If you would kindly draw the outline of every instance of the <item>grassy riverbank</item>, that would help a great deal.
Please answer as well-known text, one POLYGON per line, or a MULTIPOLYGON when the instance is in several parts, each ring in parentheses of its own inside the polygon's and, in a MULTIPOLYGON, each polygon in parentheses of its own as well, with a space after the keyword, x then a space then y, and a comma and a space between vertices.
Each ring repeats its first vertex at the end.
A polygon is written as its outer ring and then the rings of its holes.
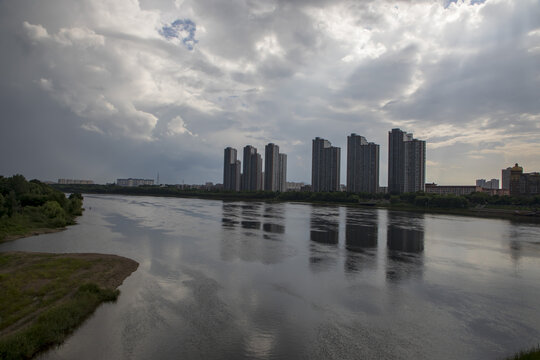
POLYGON ((83 197, 78 193, 72 193, 67 199, 64 193, 36 180, 27 181, 21 174, 7 178, 0 176, 0 243, 22 237, 61 230, 68 225, 74 224, 76 217, 82 215, 82 207, 83 197))
POLYGON ((53 254, 10 252, 0 254, 0 328, 0 359, 27 359, 52 346, 59 344, 97 308, 102 302, 113 301, 117 299, 119 292, 116 288, 121 285, 124 279, 137 269, 138 265, 135 261, 114 255, 91 254, 53 254))

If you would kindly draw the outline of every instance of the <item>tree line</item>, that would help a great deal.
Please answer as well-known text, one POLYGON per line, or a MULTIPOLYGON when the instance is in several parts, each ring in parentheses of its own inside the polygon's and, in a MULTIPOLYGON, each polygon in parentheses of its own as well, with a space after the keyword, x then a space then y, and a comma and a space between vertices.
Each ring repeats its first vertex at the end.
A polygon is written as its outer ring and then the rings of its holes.
POLYGON ((112 184, 108 185, 54 185, 57 189, 67 192, 79 192, 109 194, 191 197, 227 200, 267 200, 290 201, 323 202, 374 205, 388 204, 390 206, 411 206, 421 208, 465 209, 476 206, 501 206, 534 207, 540 206, 540 195, 530 197, 492 196, 486 193, 478 192, 463 196, 449 195, 441 195, 421 192, 399 194, 335 192, 301 192, 297 191, 283 192, 259 191, 243 191, 239 192, 229 191, 190 189, 182 189, 174 185, 164 186, 149 186, 125 187, 112 184))
POLYGON ((11 177, 0 176, 0 240, 9 235, 23 234, 37 228, 59 228, 74 223, 74 218, 82 214, 83 196, 79 193, 73 193, 68 197, 62 192, 37 180, 27 181, 23 175, 15 175, 11 177))

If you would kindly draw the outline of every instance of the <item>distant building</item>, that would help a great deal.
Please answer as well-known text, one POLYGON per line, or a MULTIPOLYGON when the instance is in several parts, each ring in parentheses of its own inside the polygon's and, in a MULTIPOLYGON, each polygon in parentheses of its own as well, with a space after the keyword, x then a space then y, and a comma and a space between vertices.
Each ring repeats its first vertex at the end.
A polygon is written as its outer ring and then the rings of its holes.
POLYGON ((434 183, 425 184, 425 192, 428 193, 443 195, 454 195, 459 196, 466 195, 470 194, 474 192, 481 192, 486 193, 490 195, 497 195, 501 196, 505 195, 509 195, 508 190, 495 188, 491 188, 485 187, 485 184, 490 183, 488 182, 482 183, 477 180, 477 184, 484 184, 484 187, 477 185, 438 185, 434 183))
POLYGON ((511 189, 510 188, 510 183, 511 167, 507 167, 509 168, 503 169, 501 171, 501 180, 502 184, 501 188, 507 190, 511 189))
POLYGON ((301 191, 301 188, 306 185, 305 184, 304 182, 286 182, 286 187, 287 191, 301 191))
POLYGON ((335 191, 340 191, 340 148, 331 146, 331 143, 327 140, 317 137, 312 142, 312 191, 316 192, 335 191))
POLYGON ((139 186, 150 185, 154 185, 154 180, 152 179, 141 179, 130 178, 126 179, 117 179, 116 185, 120 186, 133 187, 139 186))
POLYGON ((414 139, 412 133, 407 133, 399 129, 392 129, 389 134, 388 171, 388 191, 400 193, 407 192, 414 192, 424 190, 425 180, 426 149, 426 142, 422 140, 414 139))
POLYGON ((511 167, 510 184, 510 195, 515 196, 531 196, 540 194, 540 173, 536 172, 530 173, 523 173, 523 168, 516 163, 512 169, 511 167))
POLYGON ((479 187, 483 188, 484 187, 486 183, 486 179, 477 179, 476 182, 476 186, 479 187))
POLYGON ((459 196, 466 195, 470 194, 474 192, 479 192, 483 189, 480 186, 470 185, 461 186, 457 185, 438 185, 434 183, 425 184, 425 192, 427 193, 443 195, 454 195, 459 196))
POLYGON ((257 153, 257 149, 250 145, 244 146, 243 155, 243 169, 241 185, 241 189, 244 191, 258 191, 263 189, 262 164, 262 160, 261 155, 257 153))
POLYGON ((492 179, 488 181, 485 180, 487 179, 477 179, 476 182, 476 186, 480 187, 483 189, 499 189, 499 180, 497 179, 492 179))
POLYGON ((379 181, 379 145, 368 141, 362 136, 352 133, 347 139, 347 191, 351 192, 378 193, 379 181))
POLYGON ((498 189, 482 188, 480 191, 484 193, 485 193, 489 194, 493 196, 496 195, 501 196, 506 195, 510 195, 509 190, 505 189, 498 189))
POLYGON ((488 181, 487 181, 484 187, 484 188, 489 189, 499 189, 499 179, 492 179, 488 181))
POLYGON ((241 166, 241 162, 237 158, 237 150, 228 146, 224 151, 224 163, 223 182, 223 186, 224 190, 233 191, 240 191, 240 182, 241 178, 240 176, 241 166))
POLYGON ((310 185, 303 185, 302 187, 301 185, 300 191, 303 192, 311 192, 312 190, 312 186, 310 185))
POLYGON ((90 180, 86 180, 70 179, 58 179, 58 184, 82 184, 87 185, 94 184, 94 181, 90 180))

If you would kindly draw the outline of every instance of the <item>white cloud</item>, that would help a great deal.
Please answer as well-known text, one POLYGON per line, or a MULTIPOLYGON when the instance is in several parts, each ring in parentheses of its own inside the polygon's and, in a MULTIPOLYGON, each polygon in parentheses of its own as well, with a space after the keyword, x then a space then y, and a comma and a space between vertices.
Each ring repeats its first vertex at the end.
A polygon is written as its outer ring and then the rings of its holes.
POLYGON ((23 25, 23 26, 26 31, 28 36, 33 40, 39 40, 49 38, 49 35, 47 31, 43 26, 38 24, 36 25, 31 24, 24 20, 23 25))
POLYGON ((181 134, 188 134, 191 136, 196 136, 190 131, 186 128, 186 125, 184 121, 181 117, 182 116, 177 116, 171 120, 168 124, 167 126, 170 135, 181 134))
POLYGON ((60 29, 58 33, 54 37, 60 44, 69 46, 73 45, 77 45, 85 47, 98 46, 103 46, 105 42, 104 36, 97 34, 93 31, 89 29, 85 28, 76 28, 64 28, 60 29))
POLYGON ((53 85, 51 81, 48 79, 42 78, 37 81, 37 82, 42 89, 46 91, 52 91, 53 89, 53 85))

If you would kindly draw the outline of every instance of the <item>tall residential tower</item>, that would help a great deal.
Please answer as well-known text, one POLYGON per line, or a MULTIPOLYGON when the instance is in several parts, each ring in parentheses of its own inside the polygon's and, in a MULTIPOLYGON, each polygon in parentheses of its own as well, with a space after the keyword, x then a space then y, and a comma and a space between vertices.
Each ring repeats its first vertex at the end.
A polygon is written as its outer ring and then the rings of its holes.
POLYGON ((331 143, 327 140, 317 137, 312 142, 312 191, 316 192, 333 191, 340 191, 340 148, 331 146, 331 143))
POLYGON ((237 160, 237 150, 228 146, 224 151, 224 164, 223 181, 223 185, 225 190, 234 191, 240 191, 240 181, 241 177, 240 172, 241 165, 239 160, 237 160))
POLYGON ((265 146, 265 157, 264 180, 264 191, 278 191, 279 184, 279 146, 272 143, 270 143, 265 146))
POLYGON ((426 145, 425 141, 414 139, 412 133, 407 133, 399 129, 392 129, 389 133, 388 170, 388 191, 397 193, 423 191, 425 186, 425 177, 426 145))
POLYGON ((265 148, 265 160, 264 183, 264 191, 279 191, 281 192, 286 191, 286 178, 287 158, 286 154, 279 153, 279 146, 272 143, 269 143, 265 148))
POLYGON ((368 141, 362 136, 352 133, 347 139, 347 191, 351 192, 378 193, 379 185, 379 145, 368 141))
POLYGON ((263 186, 262 169, 262 160, 261 155, 257 153, 257 149, 250 145, 246 145, 243 150, 243 169, 241 185, 241 189, 244 191, 255 191, 262 190, 263 186))

